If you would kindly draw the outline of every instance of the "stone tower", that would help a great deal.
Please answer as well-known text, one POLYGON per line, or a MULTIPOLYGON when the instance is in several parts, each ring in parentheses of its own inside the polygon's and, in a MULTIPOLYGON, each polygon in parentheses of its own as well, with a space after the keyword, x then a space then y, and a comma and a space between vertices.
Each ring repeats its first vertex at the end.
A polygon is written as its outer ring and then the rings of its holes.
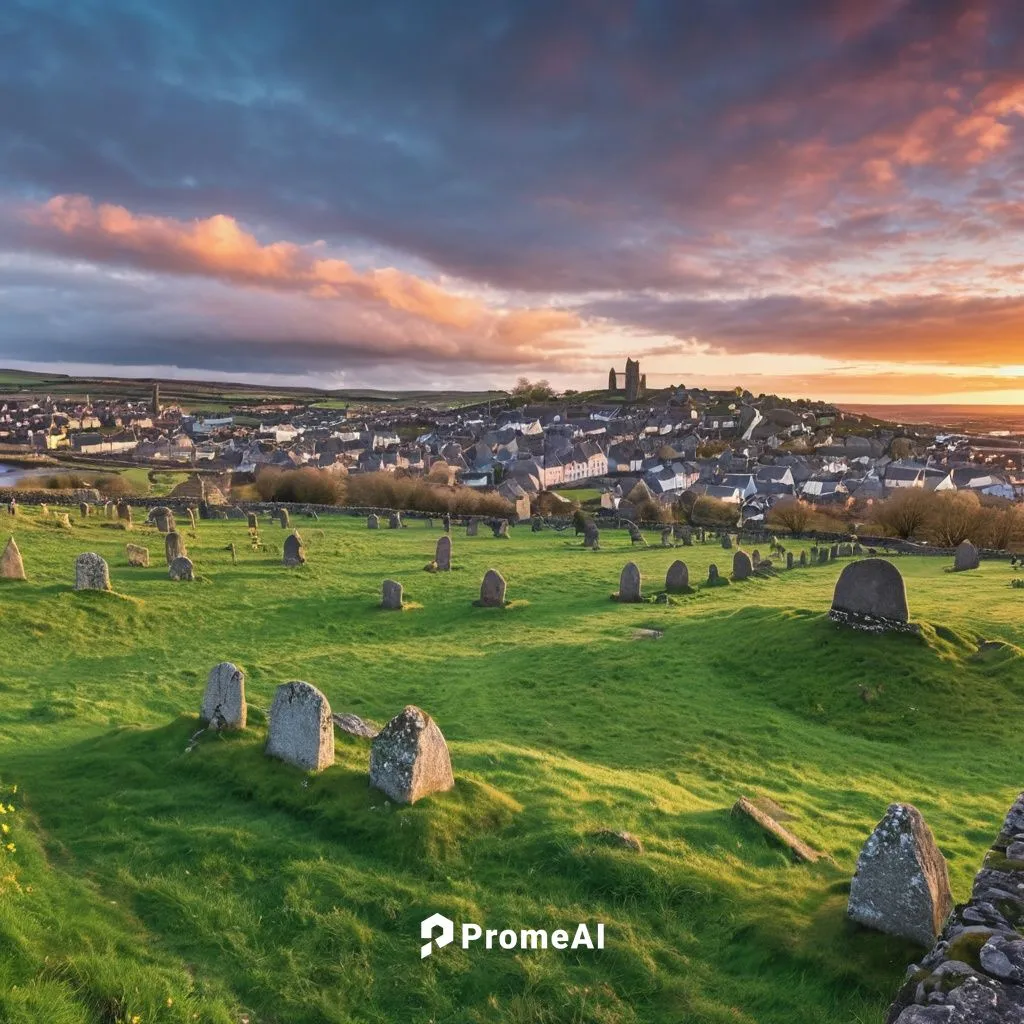
POLYGON ((639 362, 627 358, 625 373, 625 395, 626 401, 631 402, 636 401, 640 395, 641 385, 639 362))
POLYGON ((614 392, 618 390, 617 381, 617 374, 614 367, 609 370, 608 389, 610 392, 614 392))
POLYGON ((152 415, 155 417, 159 416, 161 411, 160 400, 160 394, 159 383, 154 383, 152 391, 151 408, 152 415))

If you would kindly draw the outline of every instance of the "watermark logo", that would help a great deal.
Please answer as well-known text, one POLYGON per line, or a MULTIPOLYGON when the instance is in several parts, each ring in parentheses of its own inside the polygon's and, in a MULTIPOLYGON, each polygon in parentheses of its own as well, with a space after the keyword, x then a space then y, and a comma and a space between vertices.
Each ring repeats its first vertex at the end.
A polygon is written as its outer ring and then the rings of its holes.
MULTIPOLYGON (((557 929, 550 932, 544 929, 485 929, 479 924, 465 921, 460 928, 461 949, 482 948, 489 950, 499 949, 504 951, 521 950, 576 950, 580 949, 601 950, 605 949, 605 925, 597 922, 593 932, 587 923, 581 922, 569 929, 557 929)), ((455 941, 455 922, 439 913, 435 913, 421 922, 421 938, 427 940, 421 947, 421 959, 430 956, 435 948, 440 949, 455 941)))

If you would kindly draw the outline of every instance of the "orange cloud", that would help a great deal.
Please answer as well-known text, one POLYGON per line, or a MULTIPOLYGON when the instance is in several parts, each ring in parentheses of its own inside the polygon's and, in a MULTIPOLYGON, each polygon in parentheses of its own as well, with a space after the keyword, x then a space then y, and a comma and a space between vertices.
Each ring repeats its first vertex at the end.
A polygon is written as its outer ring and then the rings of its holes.
POLYGON ((230 283, 301 293, 317 299, 354 299, 382 306, 444 328, 478 335, 484 343, 501 343, 518 350, 531 347, 542 337, 579 326, 576 315, 555 309, 501 311, 493 309, 478 301, 448 292, 427 280, 389 267, 361 272, 343 259, 318 256, 316 247, 281 241, 264 244, 243 229, 233 217, 222 214, 191 221, 135 213, 119 205, 97 204, 83 195, 61 195, 22 211, 22 219, 33 234, 31 241, 49 251, 98 263, 123 264, 153 272, 203 276, 230 283))

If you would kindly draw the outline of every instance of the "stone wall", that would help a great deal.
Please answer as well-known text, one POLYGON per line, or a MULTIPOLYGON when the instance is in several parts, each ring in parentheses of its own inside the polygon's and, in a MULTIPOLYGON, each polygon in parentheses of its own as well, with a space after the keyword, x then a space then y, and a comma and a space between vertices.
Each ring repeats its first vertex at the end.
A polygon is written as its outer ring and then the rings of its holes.
POLYGON ((45 504, 57 506, 76 506, 83 501, 93 503, 101 500, 99 492, 89 488, 63 490, 0 488, 0 503, 5 505, 13 498, 17 504, 33 505, 40 504, 45 504))
POLYGON ((1024 793, 1019 794, 974 880, 970 901, 955 907, 933 949, 917 964, 909 966, 906 981, 886 1016, 886 1024, 926 1024, 933 1021, 949 1024, 1017 1024, 1024 1019, 1024 793))

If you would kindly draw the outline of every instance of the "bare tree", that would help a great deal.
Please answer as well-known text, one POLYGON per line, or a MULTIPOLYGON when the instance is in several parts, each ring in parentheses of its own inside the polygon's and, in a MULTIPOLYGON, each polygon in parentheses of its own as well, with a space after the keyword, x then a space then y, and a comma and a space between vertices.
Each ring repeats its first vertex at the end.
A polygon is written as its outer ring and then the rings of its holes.
POLYGON ((778 502, 770 509, 767 520, 770 525, 777 526, 794 533, 801 533, 806 529, 811 518, 812 510, 808 503, 794 498, 787 498, 778 502))

